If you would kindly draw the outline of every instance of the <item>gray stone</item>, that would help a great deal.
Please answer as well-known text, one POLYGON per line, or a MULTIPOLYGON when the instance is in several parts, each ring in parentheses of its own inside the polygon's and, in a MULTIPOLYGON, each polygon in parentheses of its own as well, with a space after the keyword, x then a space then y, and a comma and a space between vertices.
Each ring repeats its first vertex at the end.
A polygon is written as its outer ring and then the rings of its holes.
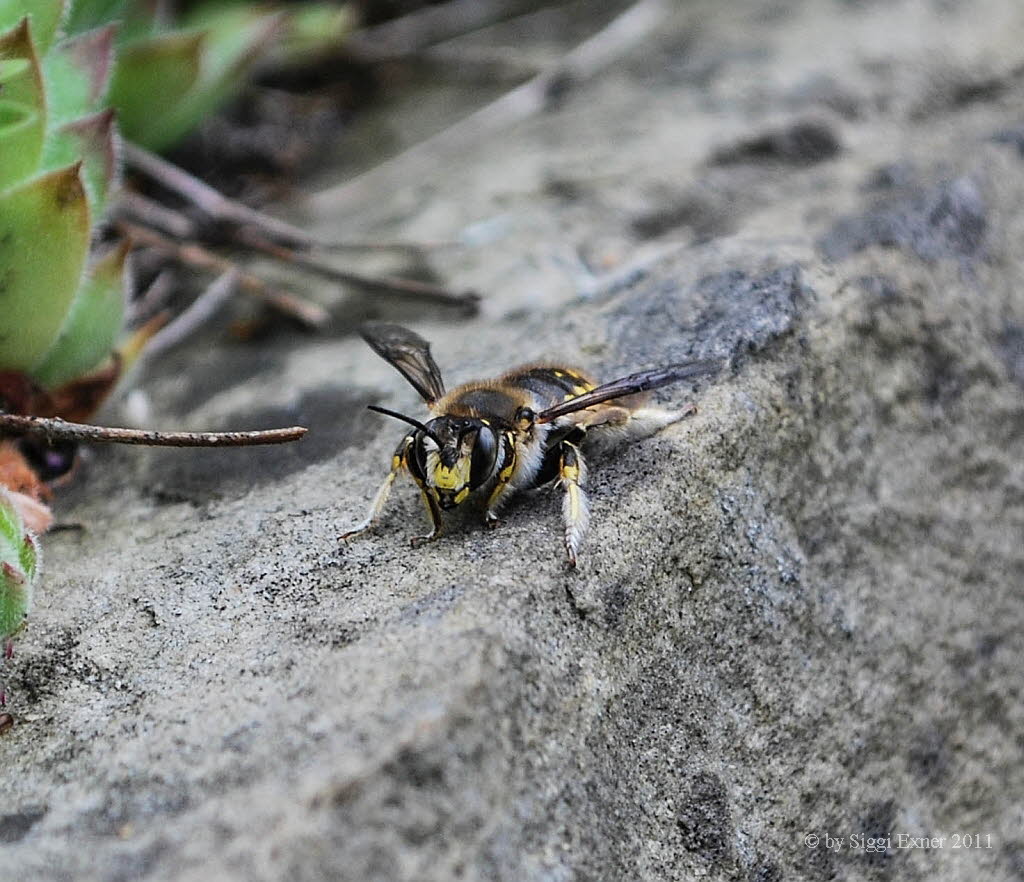
MULTIPOLYGON (((469 322, 409 303, 369 302, 313 287, 339 318, 331 335, 279 334, 243 349, 212 332, 152 367, 144 380, 158 424, 201 428, 309 420, 317 433, 291 450, 258 455, 97 449, 58 503, 60 520, 83 525, 47 536, 44 588, 7 672, 15 727, 1 739, 0 861, 6 878, 50 880, 542 880, 1019 879, 1024 865, 1021 660, 1024 649, 1024 400, 1019 361, 1024 312, 1024 162, 991 134, 1019 124, 1021 5, 1015 1, 749 4, 681 3, 658 38, 590 83, 569 85, 557 108, 453 157, 412 186, 380 193, 374 204, 326 206, 312 223, 333 233, 471 240, 477 244, 431 256, 435 272, 486 293, 483 315, 469 322), (720 355, 729 366, 716 380, 659 391, 666 407, 696 402, 698 414, 650 438, 591 457, 592 526, 575 573, 562 563, 558 497, 545 491, 518 499, 493 533, 468 516, 436 544, 409 548, 422 516, 411 485, 403 483, 377 533, 340 545, 335 537, 364 512, 402 428, 363 409, 371 401, 420 414, 413 391, 350 331, 365 316, 409 322, 429 340, 451 384, 547 355, 578 362, 603 378, 681 358, 720 355), (752 161, 712 168, 717 146, 789 125, 795 86, 820 79, 858 98, 858 113, 842 119, 842 151, 813 165, 752 161), (703 184, 716 225, 636 229, 635 220, 703 184), (958 102, 934 102, 934 79, 980 65, 1002 85, 958 102), (883 193, 863 187, 883 167, 914 169, 883 193), (898 848, 898 834, 946 838, 941 848, 898 848), (982 848, 953 849, 953 834, 981 835, 982 848)), ((420 123, 451 98, 439 84, 409 98, 420 123)), ((555 18, 533 37, 560 33, 555 18)))

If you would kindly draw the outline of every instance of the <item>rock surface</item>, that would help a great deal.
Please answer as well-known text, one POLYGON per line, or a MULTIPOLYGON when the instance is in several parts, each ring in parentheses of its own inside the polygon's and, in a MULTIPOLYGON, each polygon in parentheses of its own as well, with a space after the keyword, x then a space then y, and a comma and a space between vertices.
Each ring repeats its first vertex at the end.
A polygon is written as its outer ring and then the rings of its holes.
MULTIPOLYGON (((318 338, 280 335, 254 348, 204 338, 152 367, 145 384, 161 423, 200 427, 308 423, 315 432, 294 449, 252 453, 96 451, 59 515, 86 526, 47 537, 44 588, 7 674, 17 725, 1 737, 0 865, 5 879, 448 880, 881 879, 1024 880, 1024 706, 1022 696, 1024 529, 1024 162, 1020 153, 1024 8, 1015 0, 725 3, 703 0, 677 6, 657 37, 590 82, 569 88, 556 108, 467 150, 427 177, 362 206, 318 200, 322 229, 438 240, 466 234, 479 244, 433 259, 441 276, 486 292, 484 315, 469 322, 409 304, 338 301, 336 334, 318 338), (604 377, 669 360, 717 354, 730 366, 715 382, 661 393, 663 403, 699 402, 695 418, 591 461, 592 526, 577 573, 562 564, 557 498, 545 492, 518 501, 494 533, 468 523, 421 550, 407 547, 421 516, 411 485, 402 487, 377 534, 339 546, 335 536, 364 511, 402 428, 363 410, 371 401, 417 413, 413 390, 351 334, 350 320, 368 314, 410 322, 427 337, 452 382, 546 355, 578 361, 604 377), (932 849, 899 848, 898 834, 947 838, 932 849), (954 848, 954 835, 981 835, 983 848, 954 848)), ((410 102, 412 130, 447 100, 436 86, 410 102)), ((560 19, 540 16, 526 41, 548 49, 560 19)))

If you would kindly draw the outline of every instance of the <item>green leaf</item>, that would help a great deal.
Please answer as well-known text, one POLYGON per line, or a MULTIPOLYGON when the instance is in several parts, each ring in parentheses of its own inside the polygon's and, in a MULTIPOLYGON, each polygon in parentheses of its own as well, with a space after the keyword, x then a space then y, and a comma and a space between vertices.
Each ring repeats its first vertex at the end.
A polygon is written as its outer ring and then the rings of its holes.
POLYGON ((43 61, 43 69, 51 127, 65 123, 101 109, 107 94, 114 65, 115 49, 115 27, 110 25, 74 36, 57 44, 43 61))
POLYGON ((287 22, 286 31, 280 47, 280 55, 287 59, 300 59, 318 53, 337 48, 352 31, 356 25, 358 16, 347 6, 340 6, 329 3, 309 3, 292 7, 287 10, 287 22))
POLYGON ((22 77, 30 71, 30 64, 27 59, 19 58, 0 58, 0 82, 8 82, 22 77))
POLYGON ((20 548, 24 531, 20 518, 13 506, 7 501, 4 491, 0 488, 0 559, 6 560, 20 548))
MULTIPOLYGON (((23 104, 0 99, 0 149, 17 154, 18 139, 24 135, 26 129, 30 129, 37 124, 38 116, 35 109, 23 104)), ((7 158, 10 165, 4 165, 3 169, 14 169, 13 156, 7 158)), ((18 179, 25 175, 17 175, 18 179)))
POLYGON ((23 624, 30 608, 32 595, 32 583, 16 564, 0 560, 0 640, 4 640, 15 633, 23 624))
POLYGON ((112 353, 123 323, 126 294, 126 260, 131 244, 126 242, 102 256, 91 269, 88 278, 79 290, 55 345, 42 364, 32 372, 34 377, 44 388, 56 388, 87 373, 98 366, 112 353))
MULTIPOLYGON (((118 107, 120 123, 125 137, 153 150, 163 150, 178 142, 210 114, 240 91, 248 72, 273 38, 281 32, 284 18, 280 13, 261 13, 244 5, 222 7, 191 19, 197 24, 194 30, 167 34, 124 48, 110 99, 118 107), (150 73, 156 64, 155 57, 166 65, 165 78, 175 69, 177 74, 172 94, 179 97, 162 101, 162 113, 155 118, 151 110, 154 85, 150 73), (170 52, 176 44, 186 45, 195 53, 193 59, 186 58, 184 52, 170 52), (183 67, 193 75, 187 89, 177 91, 184 82, 183 67)), ((157 93, 167 95, 167 86, 157 93)))
POLYGON ((30 581, 34 579, 38 571, 39 553, 36 543, 31 536, 26 533, 19 552, 19 558, 20 566, 22 571, 30 581))
POLYGON ((4 129, 0 143, 0 191, 29 176, 38 169, 44 141, 46 120, 43 82, 37 56, 31 41, 31 31, 28 19, 23 19, 20 24, 0 36, 0 92, 5 106, 3 115, 4 129))
POLYGON ((86 190, 93 218, 98 220, 102 215, 109 195, 119 184, 119 167, 117 150, 115 112, 112 108, 65 125, 48 139, 44 153, 43 164, 46 169, 58 168, 82 160, 82 177, 86 190))
POLYGON ((90 241, 91 219, 79 163, 40 177, 0 195, 0 302, 4 304, 3 322, 0 326, 0 368, 29 371, 38 365, 53 345, 82 278, 90 241))
POLYGON ((45 52, 51 45, 65 16, 66 8, 66 0, 0 0, 0 28, 7 28, 19 22, 27 16, 31 21, 32 35, 41 53, 45 52))
POLYGON ((72 0, 71 7, 66 24, 66 31, 71 34, 76 34, 108 24, 119 19, 124 15, 127 0, 72 0))
POLYGON ((179 137, 180 125, 177 120, 182 105, 193 88, 200 80, 204 37, 201 33, 190 32, 152 39, 127 47, 120 53, 109 94, 110 103, 118 109, 120 126, 126 137, 149 147, 161 147, 179 137))
POLYGON ((17 631, 23 624, 31 605, 34 582, 37 571, 37 548, 25 529, 10 498, 0 488, 0 639, 5 639, 17 631))

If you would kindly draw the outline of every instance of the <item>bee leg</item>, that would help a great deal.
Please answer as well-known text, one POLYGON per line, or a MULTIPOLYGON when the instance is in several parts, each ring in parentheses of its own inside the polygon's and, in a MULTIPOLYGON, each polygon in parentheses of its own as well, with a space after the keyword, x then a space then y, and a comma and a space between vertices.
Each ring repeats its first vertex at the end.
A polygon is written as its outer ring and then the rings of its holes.
POLYGON ((346 540, 372 528, 379 518, 388 499, 394 482, 401 469, 406 467, 406 457, 413 440, 414 432, 404 437, 392 457, 391 470, 383 483, 378 490, 366 518, 360 523, 339 536, 339 540, 346 540))
POLYGON ((428 534, 411 538, 410 543, 413 548, 434 540, 441 534, 442 526, 442 520, 440 508, 435 498, 419 480, 414 477, 420 488, 422 497, 431 521, 431 530, 428 534))
POLYGON ((559 482, 565 493, 563 500, 563 519, 565 527, 564 541, 569 563, 572 567, 576 566, 578 549, 589 523, 589 508, 587 498, 583 488, 586 474, 585 463, 576 445, 566 441, 562 443, 559 473, 559 482))
POLYGON ((506 434, 503 438, 503 459, 497 482, 488 499, 485 510, 484 521, 485 525, 491 529, 495 528, 499 521, 497 513, 512 492, 510 482, 515 472, 518 459, 515 447, 515 440, 511 434, 506 434))
POLYGON ((690 404, 677 411, 669 411, 657 408, 640 408, 632 412, 625 428, 630 438, 643 438, 651 436, 670 425, 677 423, 696 413, 696 405, 690 404))
POLYGON ((601 427, 622 427, 630 422, 632 414, 631 410, 625 407, 613 405, 607 405, 588 412, 584 412, 582 417, 579 421, 579 425, 586 429, 601 427))
POLYGON ((588 415, 580 424, 593 432, 593 436, 599 446, 613 446, 621 442, 640 440, 652 436, 663 429, 680 421, 696 412, 695 406, 689 405, 677 411, 645 407, 632 410, 622 407, 608 407, 597 410, 593 416, 588 415))
POLYGON ((498 512, 504 503, 505 500, 510 493, 508 481, 497 485, 490 495, 484 515, 484 525, 490 529, 496 528, 499 522, 498 512))

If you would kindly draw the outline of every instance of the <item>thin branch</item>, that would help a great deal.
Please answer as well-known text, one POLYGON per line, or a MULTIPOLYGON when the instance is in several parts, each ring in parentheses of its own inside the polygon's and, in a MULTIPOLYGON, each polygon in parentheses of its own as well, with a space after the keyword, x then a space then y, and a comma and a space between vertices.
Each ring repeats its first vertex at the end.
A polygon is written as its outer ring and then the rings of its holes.
POLYGON ((213 318, 221 308, 235 293, 238 283, 238 273, 233 269, 221 275, 209 286, 177 317, 151 338, 143 351, 144 357, 151 358, 177 346, 213 318))
POLYGON ((131 302, 129 306, 126 324, 132 326, 140 323, 154 315, 164 307, 174 292, 177 284, 176 273, 168 268, 163 268, 139 298, 131 302))
POLYGON ((424 63, 439 68, 448 77, 454 76, 464 81, 479 82, 520 82, 539 75, 550 63, 528 55, 515 49, 500 47, 479 47, 442 45, 429 47, 409 57, 412 61, 424 63))
POLYGON ((452 0, 443 4, 425 7, 408 14, 376 26, 365 28, 349 36, 344 48, 362 59, 372 61, 392 60, 417 52, 436 43, 451 39, 523 13, 537 9, 537 0, 452 0))
MULTIPOLYGON (((139 146, 126 142, 124 146, 126 160, 133 168, 184 199, 214 221, 231 226, 254 228, 272 241, 295 248, 305 249, 376 251, 411 251, 419 253, 429 248, 442 247, 452 243, 417 243, 386 241, 364 241, 322 240, 293 225, 258 211, 238 201, 231 199, 192 174, 139 146)), ((128 209, 146 223, 172 233, 166 224, 140 216, 134 210, 143 206, 133 200, 128 202, 128 209)), ((181 215, 182 219, 190 223, 189 219, 181 215)), ((161 219, 169 223, 167 216, 161 219)), ((171 215, 176 212, 166 209, 171 215)))
POLYGON ((570 51, 564 58, 541 73, 455 124, 363 174, 340 185, 321 192, 310 199, 310 206, 316 214, 322 211, 337 212, 340 206, 379 197, 380 193, 390 193, 416 180, 430 179, 436 166, 474 144, 544 110, 566 84, 589 79, 654 33, 670 10, 668 0, 639 0, 599 31, 570 51))
POLYGON ((454 292, 442 286, 417 280, 392 276, 368 276, 335 267, 314 256, 278 245, 265 239, 257 233, 244 228, 238 231, 238 238, 242 244, 329 280, 353 286, 365 290, 415 297, 461 308, 474 313, 481 296, 472 291, 454 292))
POLYGON ((273 287, 258 277, 243 270, 235 263, 191 242, 179 243, 149 228, 121 221, 119 225, 123 232, 138 244, 153 248, 181 263, 219 276, 227 272, 237 272, 239 289, 259 298, 306 325, 315 328, 321 327, 329 321, 330 315, 322 306, 302 299, 293 294, 273 287))
POLYGON ((192 239, 198 235, 197 225, 185 215, 130 189, 124 188, 118 201, 118 211, 128 215, 130 219, 162 231, 167 234, 179 239, 192 239))
POLYGON ((198 178, 155 154, 127 141, 124 145, 125 157, 130 166, 183 197, 215 220, 237 224, 248 224, 258 227, 274 238, 305 247, 313 244, 305 231, 230 199, 198 178))
POLYGON ((105 427, 68 422, 58 419, 0 413, 0 436, 39 438, 47 442, 64 441, 87 443, 117 443, 133 445, 172 447, 237 447, 286 443, 300 439, 309 431, 304 427, 292 427, 267 430, 232 432, 164 432, 105 427))

